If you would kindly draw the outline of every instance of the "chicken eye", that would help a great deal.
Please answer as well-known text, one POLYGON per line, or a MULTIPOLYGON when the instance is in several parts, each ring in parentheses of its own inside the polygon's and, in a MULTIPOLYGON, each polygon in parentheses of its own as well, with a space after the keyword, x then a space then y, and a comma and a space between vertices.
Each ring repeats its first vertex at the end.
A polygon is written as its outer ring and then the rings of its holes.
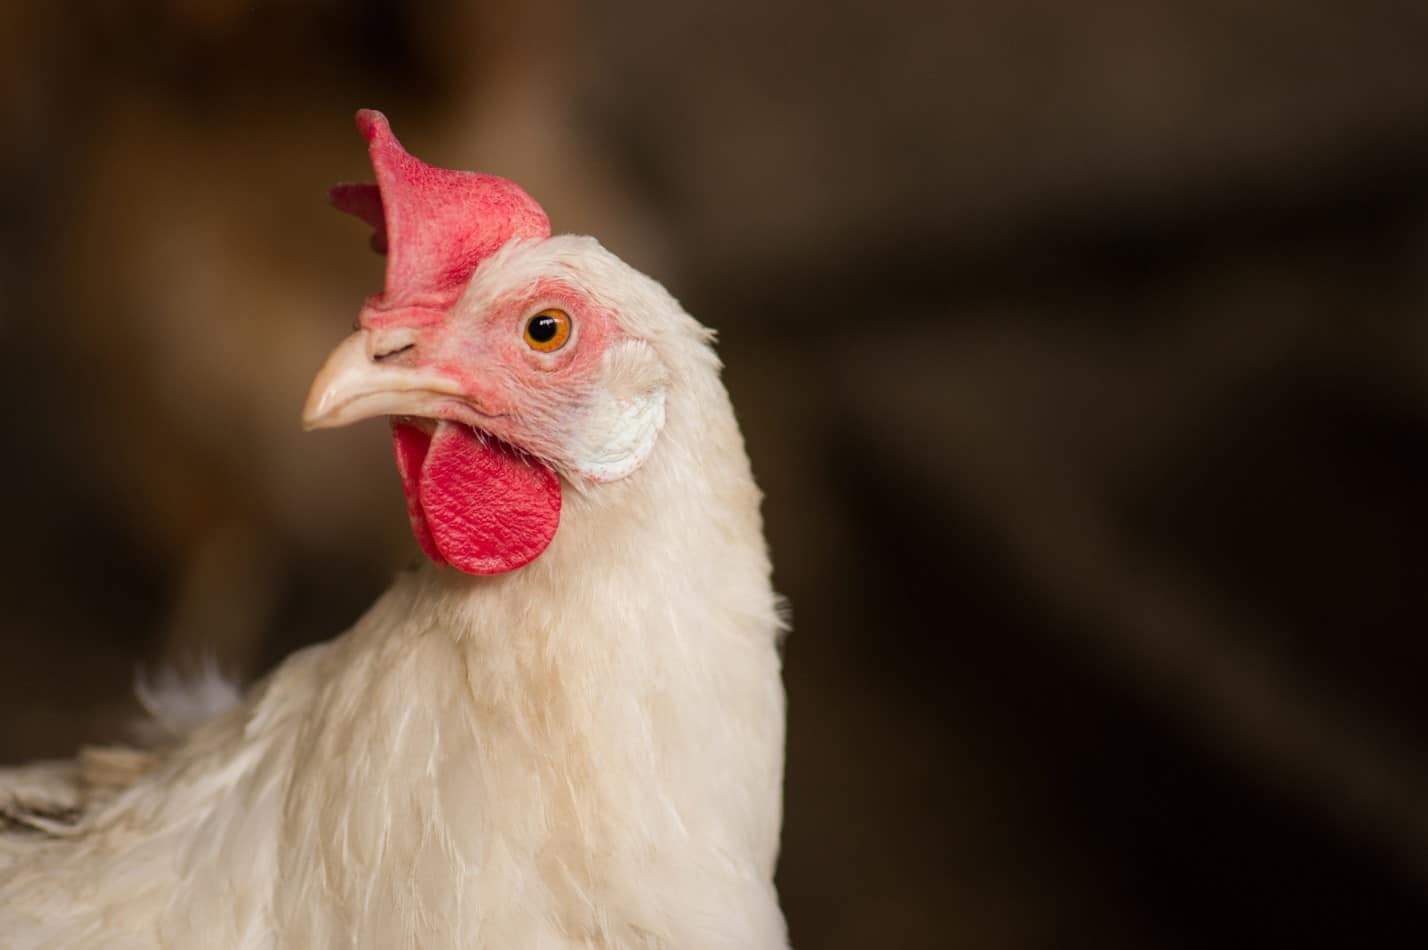
POLYGON ((564 311, 554 308, 549 308, 531 317, 525 325, 524 336, 525 341, 531 348, 541 352, 552 352, 563 346, 568 340, 571 330, 571 320, 564 311))

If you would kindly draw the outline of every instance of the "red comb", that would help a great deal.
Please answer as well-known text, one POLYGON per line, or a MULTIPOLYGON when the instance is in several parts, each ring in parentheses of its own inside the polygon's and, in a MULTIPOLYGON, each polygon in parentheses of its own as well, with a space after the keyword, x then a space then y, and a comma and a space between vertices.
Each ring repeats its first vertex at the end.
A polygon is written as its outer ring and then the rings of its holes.
POLYGON ((549 220, 539 205, 516 184, 496 176, 433 167, 408 154, 392 133, 386 117, 376 110, 359 110, 356 125, 367 140, 377 184, 339 184, 330 191, 330 200, 338 209, 361 218, 374 228, 372 248, 388 255, 384 292, 371 302, 383 310, 416 305, 443 309, 453 304, 478 264, 512 238, 543 238, 550 235, 549 220))

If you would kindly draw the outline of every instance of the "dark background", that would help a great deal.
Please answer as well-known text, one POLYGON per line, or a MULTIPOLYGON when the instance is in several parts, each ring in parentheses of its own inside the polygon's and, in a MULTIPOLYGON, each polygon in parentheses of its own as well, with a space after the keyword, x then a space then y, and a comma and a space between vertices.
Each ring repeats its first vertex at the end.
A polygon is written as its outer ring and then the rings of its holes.
POLYGON ((324 207, 328 183, 370 177, 352 111, 381 107, 409 149, 430 162, 512 176, 544 203, 558 230, 588 232, 663 281, 719 335, 759 480, 780 588, 792 599, 787 817, 779 885, 799 948, 1419 946, 1428 934, 1428 779, 1424 562, 1428 469, 1428 4, 1387 0, 1177 0, 612 3, 178 0, 86 5, 31 1, 0 7, 0 409, 6 438, 0 568, 0 761, 55 755, 123 734, 134 667, 209 652, 250 678, 300 643, 339 633, 415 552, 381 426, 304 436, 296 420, 310 378, 382 276, 360 225, 324 207))

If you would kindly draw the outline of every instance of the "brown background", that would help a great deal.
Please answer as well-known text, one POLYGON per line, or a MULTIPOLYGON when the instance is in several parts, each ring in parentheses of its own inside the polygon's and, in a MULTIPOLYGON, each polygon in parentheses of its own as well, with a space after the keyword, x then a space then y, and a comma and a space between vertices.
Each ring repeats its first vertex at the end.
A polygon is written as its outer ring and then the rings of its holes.
POLYGON ((382 107, 411 151, 432 162, 508 174, 542 200, 559 230, 595 233, 716 327, 766 503, 779 586, 793 601, 786 834, 779 886, 800 948, 1364 946, 1421 944, 1428 931, 1428 787, 1424 551, 1428 507, 1428 4, 1387 0, 1177 0, 611 3, 177 0, 85 5, 30 1, 0 8, 0 268, 6 528, 0 548, 0 761, 55 754, 123 733, 134 666, 210 651, 243 676, 256 675, 297 644, 340 632, 414 553, 381 426, 304 436, 295 421, 309 378, 382 274, 359 225, 324 208, 327 184, 368 175, 353 109, 382 107))

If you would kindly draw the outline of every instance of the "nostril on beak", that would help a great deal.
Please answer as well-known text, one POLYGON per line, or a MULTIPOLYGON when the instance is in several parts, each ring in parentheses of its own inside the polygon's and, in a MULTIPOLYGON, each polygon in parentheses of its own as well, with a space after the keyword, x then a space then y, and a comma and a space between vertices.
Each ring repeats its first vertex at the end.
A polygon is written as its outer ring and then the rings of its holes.
POLYGON ((374 362, 381 362, 388 359, 411 350, 415 347, 415 343, 408 343, 397 348, 382 352, 375 353, 372 358, 374 362))
POLYGON ((411 329, 402 327, 392 327, 377 331, 370 332, 368 342, 368 352, 372 361, 379 363, 390 359, 413 349, 417 343, 416 335, 411 329))

